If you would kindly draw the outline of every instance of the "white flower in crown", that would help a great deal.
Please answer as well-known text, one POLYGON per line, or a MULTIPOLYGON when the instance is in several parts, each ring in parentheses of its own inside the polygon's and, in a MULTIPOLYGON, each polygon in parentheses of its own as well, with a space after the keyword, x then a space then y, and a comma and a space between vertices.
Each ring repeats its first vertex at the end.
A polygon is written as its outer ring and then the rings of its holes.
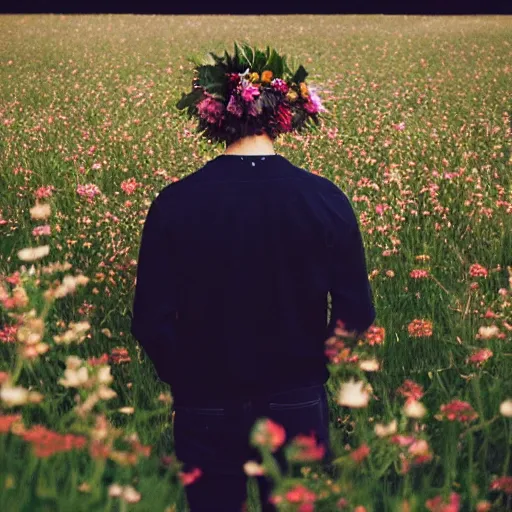
POLYGON ((249 74, 250 68, 248 68, 244 71, 246 72, 240 73, 239 72, 239 76, 242 77, 249 74))

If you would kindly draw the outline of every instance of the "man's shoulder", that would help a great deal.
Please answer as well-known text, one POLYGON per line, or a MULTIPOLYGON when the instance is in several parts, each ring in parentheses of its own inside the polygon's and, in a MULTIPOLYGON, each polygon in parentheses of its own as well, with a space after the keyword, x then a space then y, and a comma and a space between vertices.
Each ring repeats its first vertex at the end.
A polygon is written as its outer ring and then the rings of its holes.
MULTIPOLYGON (((345 193, 332 181, 326 177, 310 172, 309 170, 286 159, 287 166, 286 173, 288 177, 292 177, 301 182, 307 189, 313 193, 318 193, 329 196, 333 195, 338 197, 341 201, 345 203, 349 201, 345 193)), ((195 171, 177 180, 170 183, 161 189, 157 197, 160 203, 166 201, 173 196, 177 197, 181 196, 184 191, 188 191, 190 187, 195 188, 195 186, 203 183, 207 178, 207 167, 211 164, 210 160, 195 171)), ((214 170, 213 165, 210 171, 214 170)))
POLYGON ((302 167, 292 164, 298 174, 307 184, 307 186, 314 190, 324 194, 337 196, 344 200, 348 200, 348 198, 341 188, 340 188, 331 180, 324 176, 313 173, 302 167))
POLYGON ((185 176, 173 181, 162 188, 158 193, 157 198, 159 202, 167 201, 172 196, 177 193, 174 197, 179 197, 180 193, 190 185, 195 184, 200 181, 204 171, 206 164, 201 167, 195 171, 185 176))

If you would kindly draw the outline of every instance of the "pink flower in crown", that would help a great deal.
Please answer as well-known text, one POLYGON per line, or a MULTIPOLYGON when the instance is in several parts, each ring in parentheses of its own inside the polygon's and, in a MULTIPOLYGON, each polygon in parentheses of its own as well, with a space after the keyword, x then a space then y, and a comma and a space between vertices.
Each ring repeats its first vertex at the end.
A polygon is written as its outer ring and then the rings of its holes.
POLYGON ((275 89, 281 92, 286 93, 287 93, 289 88, 285 81, 279 78, 275 78, 275 79, 271 81, 271 86, 275 89))
POLYGON ((260 90, 256 87, 252 85, 248 85, 244 87, 243 87, 241 92, 241 96, 243 100, 247 102, 251 102, 260 94, 260 90))
POLYGON ((222 102, 215 99, 209 94, 205 93, 206 97, 197 104, 197 108, 199 115, 209 123, 219 123, 223 119, 225 107, 222 102))
POLYGON ((327 111, 323 106, 319 97, 316 93, 315 89, 311 87, 308 87, 309 93, 309 97, 307 101, 304 106, 305 109, 308 113, 313 114, 320 112, 325 112, 327 111))
POLYGON ((243 110, 242 106, 239 101, 237 96, 234 94, 232 94, 228 103, 227 107, 227 111, 239 118, 243 115, 243 110))

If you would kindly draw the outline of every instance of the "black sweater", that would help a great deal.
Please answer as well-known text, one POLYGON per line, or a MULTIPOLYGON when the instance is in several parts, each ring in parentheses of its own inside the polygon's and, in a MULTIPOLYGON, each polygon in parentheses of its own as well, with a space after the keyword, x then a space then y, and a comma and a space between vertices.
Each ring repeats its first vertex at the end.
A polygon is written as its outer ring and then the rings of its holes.
POLYGON ((324 342, 333 334, 337 319, 344 321, 347 329, 363 333, 374 321, 375 313, 365 259, 365 253, 358 222, 347 196, 331 181, 294 165, 281 155, 245 156, 223 154, 209 161, 197 171, 165 187, 151 204, 143 229, 138 263, 131 331, 153 362, 160 378, 170 384, 175 403, 200 403, 210 399, 239 398, 316 383, 325 383, 329 376, 324 342), (332 299, 331 319, 327 326, 328 291, 332 299))

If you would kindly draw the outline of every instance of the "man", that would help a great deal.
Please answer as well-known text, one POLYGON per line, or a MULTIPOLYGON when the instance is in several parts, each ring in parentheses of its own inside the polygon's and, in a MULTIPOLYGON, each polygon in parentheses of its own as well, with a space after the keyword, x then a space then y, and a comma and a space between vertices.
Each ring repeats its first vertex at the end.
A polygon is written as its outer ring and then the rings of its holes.
MULTIPOLYGON (((346 329, 361 334, 373 323, 375 316, 361 235, 356 217, 347 196, 329 180, 299 168, 274 151, 273 138, 262 131, 241 137, 229 145, 224 153, 212 160, 196 172, 164 188, 151 205, 143 231, 138 264, 132 331, 152 360, 161 379, 170 384, 173 397, 175 452, 188 469, 201 468, 201 476, 186 488, 190 511, 240 511, 246 497, 247 476, 242 467, 247 460, 261 461, 257 450, 248 446, 251 428, 259 417, 268 417, 285 428, 287 444, 297 434, 313 433, 326 450, 325 461, 330 461, 329 413, 324 385, 328 378, 324 342, 333 334, 337 319, 344 321, 346 329), (332 300, 331 320, 327 325, 328 292, 332 300)), ((262 476, 258 480, 263 511, 276 510, 269 500, 271 483, 262 476)), ((282 448, 275 454, 284 471, 287 467, 282 448)))

